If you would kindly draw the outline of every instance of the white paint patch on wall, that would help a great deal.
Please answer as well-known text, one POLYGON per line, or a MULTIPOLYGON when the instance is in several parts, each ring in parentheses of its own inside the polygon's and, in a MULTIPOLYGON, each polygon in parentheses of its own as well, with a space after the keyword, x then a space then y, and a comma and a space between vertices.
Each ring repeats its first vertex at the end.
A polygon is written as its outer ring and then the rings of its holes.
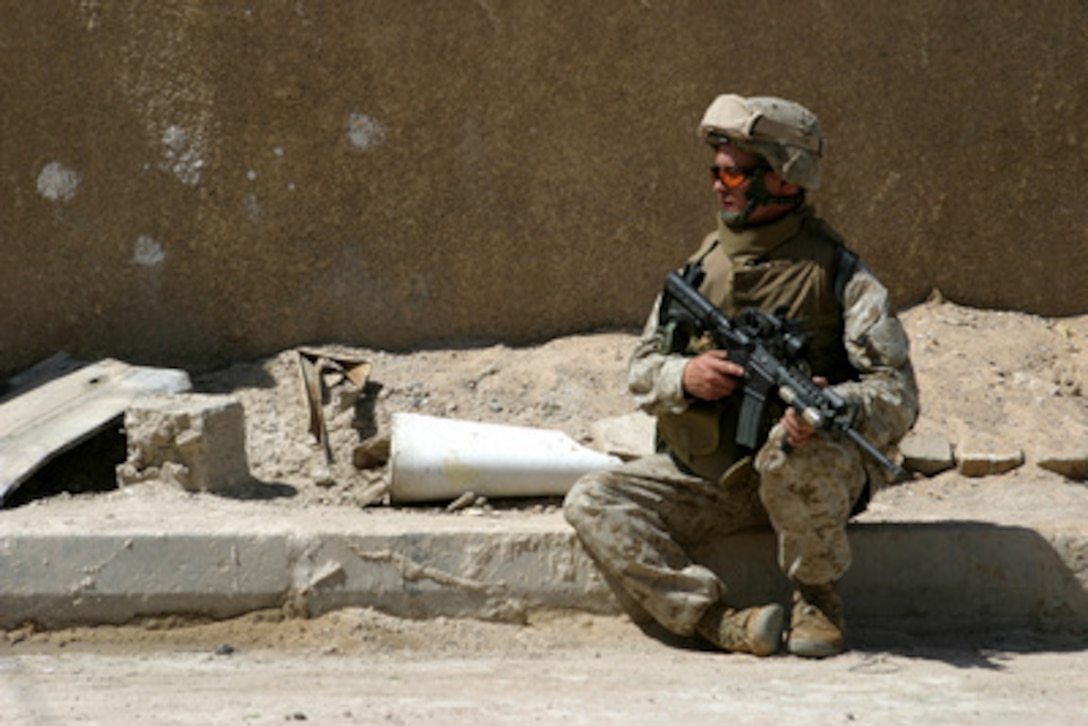
POLYGON ((37 188, 40 194, 51 201, 67 202, 75 197, 81 180, 81 174, 59 162, 54 161, 46 165, 40 172, 37 178, 37 188))
POLYGON ((78 8, 85 18, 87 31, 93 31, 100 25, 101 9, 101 0, 78 0, 78 8))
POLYGON ((166 260, 166 254, 165 250, 159 241, 148 235, 140 235, 135 242, 132 261, 136 264, 145 267, 155 267, 160 265, 166 260))
POLYGON ((259 221, 262 213, 262 208, 255 194, 248 194, 243 197, 242 203, 248 217, 253 221, 259 221))
POLYGON ((164 160, 161 165, 162 169, 171 173, 181 182, 189 186, 195 186, 199 184, 204 163, 202 156, 202 144, 200 138, 191 138, 184 128, 176 125, 171 125, 163 132, 162 139, 164 160))
POLYGON ((358 112, 352 112, 349 118, 348 129, 348 138, 355 147, 362 149, 368 149, 382 144, 385 140, 385 129, 379 122, 364 113, 358 112))

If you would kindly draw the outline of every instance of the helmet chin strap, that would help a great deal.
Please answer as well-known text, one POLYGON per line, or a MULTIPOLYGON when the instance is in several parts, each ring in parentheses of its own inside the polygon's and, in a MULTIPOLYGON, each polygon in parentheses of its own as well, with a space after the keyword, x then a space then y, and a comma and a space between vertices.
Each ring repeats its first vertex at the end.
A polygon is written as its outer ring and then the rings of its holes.
POLYGON ((744 210, 738 212, 723 210, 719 212, 721 220, 732 229, 741 229, 747 227, 750 216, 760 205, 790 204, 798 207, 804 200, 805 194, 803 188, 798 194, 786 196, 771 195, 766 186, 765 179, 766 173, 770 170, 770 166, 762 165, 752 170, 749 187, 746 193, 747 202, 744 210))

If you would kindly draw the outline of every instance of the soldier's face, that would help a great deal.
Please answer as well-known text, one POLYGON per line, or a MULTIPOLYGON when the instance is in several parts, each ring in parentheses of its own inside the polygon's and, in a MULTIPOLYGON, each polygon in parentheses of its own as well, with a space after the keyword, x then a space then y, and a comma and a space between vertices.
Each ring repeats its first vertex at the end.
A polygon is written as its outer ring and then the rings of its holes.
POLYGON ((751 178, 744 174, 755 168, 759 161, 758 157, 726 144, 721 144, 715 149, 714 166, 720 171, 712 177, 714 190, 718 198, 720 207, 723 211, 741 213, 747 204, 747 191, 751 185, 751 178))
MULTIPOLYGON (((748 201, 747 193, 752 183, 751 177, 746 174, 759 166, 761 159, 757 156, 728 144, 722 144, 716 147, 712 172, 713 188, 718 198, 720 211, 737 214, 744 212, 748 201)), ((776 195, 786 192, 789 186, 774 170, 768 170, 764 177, 764 183, 769 193, 776 195)), ((778 214, 779 210, 760 205, 748 218, 751 223, 768 219, 778 214)))

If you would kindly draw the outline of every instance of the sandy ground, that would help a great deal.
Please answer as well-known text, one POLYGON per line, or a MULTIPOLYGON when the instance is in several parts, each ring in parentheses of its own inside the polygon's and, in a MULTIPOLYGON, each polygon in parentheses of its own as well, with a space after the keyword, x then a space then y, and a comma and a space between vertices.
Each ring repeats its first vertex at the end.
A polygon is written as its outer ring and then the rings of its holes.
POLYGON ((592 443, 591 426, 594 421, 635 410, 625 390, 624 368, 635 339, 634 334, 613 332, 556 339, 534 346, 514 348, 501 345, 459 349, 425 350, 402 354, 341 346, 324 346, 320 350, 332 359, 367 362, 371 368, 367 383, 358 390, 347 381, 329 374, 324 414, 333 461, 327 463, 322 448, 310 432, 309 408, 300 381, 299 354, 288 350, 271 359, 195 377, 194 386, 201 391, 231 393, 240 397, 246 410, 248 456, 253 474, 262 482, 275 482, 295 488, 291 506, 332 505, 358 506, 374 503, 374 491, 388 480, 389 472, 379 452, 388 444, 392 414, 403 411, 456 419, 562 430, 583 443, 592 443), (360 459, 370 444, 379 451, 377 465, 369 469, 360 459))
MULTIPOLYGON (((521 625, 443 620, 401 621, 367 610, 348 610, 311 620, 284 619, 280 613, 259 613, 224 623, 191 623, 169 618, 115 627, 84 628, 42 633, 26 627, 0 636, 0 723, 262 723, 303 720, 321 723, 672 722, 707 722, 731 715, 749 723, 913 723, 930 719, 958 723, 1075 723, 1083 717, 1083 691, 1088 681, 1083 639, 1049 641, 1028 633, 996 635, 985 642, 914 640, 891 634, 856 634, 851 652, 822 663, 725 655, 649 637, 626 619, 555 613, 521 625)), ((389 472, 381 457, 393 411, 410 411, 463 419, 556 428, 591 446, 593 421, 634 411, 625 389, 625 362, 636 338, 630 331, 573 336, 525 347, 491 346, 394 353, 342 346, 321 349, 339 360, 369 363, 369 379, 359 388, 330 375, 324 412, 333 460, 328 463, 311 432, 296 350, 193 377, 198 391, 237 394, 246 408, 248 462, 264 493, 274 484, 276 506, 316 509, 390 506, 383 495, 389 472)), ((921 387, 923 414, 915 431, 941 434, 960 445, 975 441, 1023 450, 1026 464, 1011 475, 987 478, 1019 486, 1057 477, 1037 467, 1040 452, 1088 443, 1088 316, 1051 320, 1023 314, 976 310, 936 300, 903 312, 921 387)), ((980 481, 949 473, 893 492, 882 506, 911 506, 915 490, 928 502, 956 488, 979 489, 980 481)), ((559 505, 548 499, 513 504, 518 516, 559 505)), ((476 503, 497 517, 511 504, 476 503)), ((993 486, 980 497, 1000 497, 1007 487, 993 486)), ((110 493, 84 493, 54 498, 110 497, 110 493)))
POLYGON ((407 623, 372 611, 348 609, 313 620, 281 620, 277 613, 263 613, 220 624, 146 623, 141 638, 133 638, 133 627, 69 630, 66 639, 10 644, 0 656, 0 721, 6 724, 129 723, 194 724, 295 722, 412 724, 571 723, 720 723, 723 718, 753 724, 836 723, 1083 724, 1083 690, 1088 681, 1088 664, 1079 641, 1020 633, 972 641, 945 636, 937 641, 878 633, 859 634, 851 652, 818 663, 785 656, 767 659, 713 652, 690 643, 648 637, 625 619, 573 614, 548 614, 521 626, 442 619, 407 623))
MULTIPOLYGON (((566 337, 527 347, 497 346, 419 351, 401 354, 340 346, 323 347, 325 354, 370 364, 370 376, 360 392, 330 376, 324 412, 334 461, 328 464, 309 429, 308 409, 299 381, 299 359, 296 351, 196 377, 195 387, 206 392, 230 392, 242 398, 247 416, 248 458, 258 480, 286 484, 297 490, 291 506, 326 504, 354 506, 373 503, 375 489, 389 476, 386 467, 357 468, 368 445, 388 441, 390 416, 401 410, 451 418, 558 429, 593 447, 592 422, 635 411, 626 389, 625 366, 637 336, 633 330, 566 337)), ((1017 313, 976 310, 937 300, 907 310, 902 316, 909 335, 922 394, 922 415, 914 431, 920 434, 941 434, 960 446, 1021 450, 1031 470, 1042 451, 1053 451, 1058 444, 1084 447, 1088 432, 1088 316, 1055 320, 1017 313)))
MULTIPOLYGON (((520 348, 501 345, 435 349, 398 353, 339 345, 312 348, 331 360, 364 366, 370 373, 359 386, 333 371, 325 375, 325 400, 321 410, 328 433, 330 460, 311 431, 310 411, 301 381, 300 353, 296 350, 192 376, 195 391, 233 394, 243 402, 246 418, 247 456, 252 474, 263 487, 235 492, 236 496, 274 496, 282 506, 299 507, 387 505, 383 490, 390 476, 386 462, 392 414, 404 411, 464 420, 557 429, 592 447, 594 421, 634 412, 626 387, 626 362, 637 338, 634 330, 570 336, 520 348)), ((1042 453, 1068 449, 1083 453, 1088 441, 1088 315, 1052 320, 1019 313, 977 310, 935 299, 901 314, 909 336, 922 395, 922 414, 914 430, 918 434, 941 434, 960 447, 1022 451, 1026 462, 1019 476, 1048 476, 1035 465, 1042 453)), ((66 467, 59 481, 75 489, 91 476, 76 465, 66 467)), ((101 461, 115 454, 119 438, 100 443, 102 455, 82 458, 101 461)), ((30 497, 39 483, 32 480, 13 499, 30 497)), ((942 485, 958 486, 955 477, 942 477, 942 485)), ((39 488, 46 492, 54 482, 43 482, 39 488)), ((103 474, 112 483, 112 467, 103 474)))

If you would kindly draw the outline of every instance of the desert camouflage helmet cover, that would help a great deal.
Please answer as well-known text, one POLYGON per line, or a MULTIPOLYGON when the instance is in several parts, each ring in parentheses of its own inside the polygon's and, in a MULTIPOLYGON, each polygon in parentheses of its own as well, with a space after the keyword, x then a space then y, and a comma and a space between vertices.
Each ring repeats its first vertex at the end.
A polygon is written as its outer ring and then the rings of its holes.
POLYGON ((773 169, 788 181, 807 189, 817 189, 820 182, 820 159, 824 154, 826 143, 819 120, 811 111, 797 103, 776 97, 744 97, 726 93, 717 97, 707 109, 698 128, 699 137, 715 145, 726 140, 742 149, 763 156, 773 169))

